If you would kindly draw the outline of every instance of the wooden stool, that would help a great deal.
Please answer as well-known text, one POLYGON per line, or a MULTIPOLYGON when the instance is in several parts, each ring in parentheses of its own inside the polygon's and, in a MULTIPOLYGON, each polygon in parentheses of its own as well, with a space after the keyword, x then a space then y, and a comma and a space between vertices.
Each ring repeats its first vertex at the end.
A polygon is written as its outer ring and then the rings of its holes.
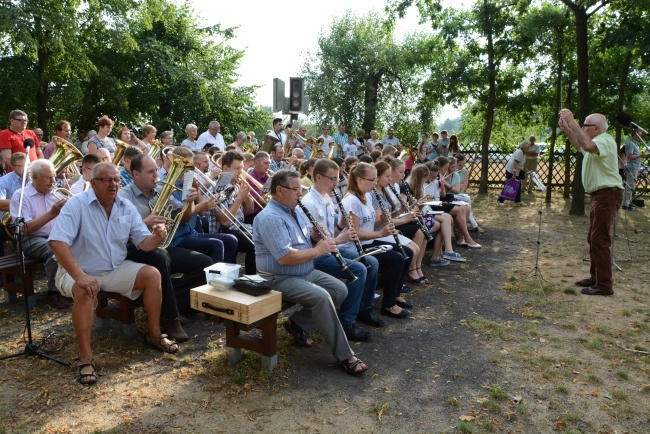
MULTIPOLYGON (((22 294, 23 290, 23 285, 21 280, 22 268, 19 254, 12 254, 0 258, 0 271, 2 274, 2 279, 6 301, 10 303, 17 303, 17 294, 22 294)), ((35 299, 31 296, 35 295, 33 282, 34 278, 34 272, 36 267, 45 262, 43 259, 25 258, 26 283, 28 300, 31 308, 35 303, 35 299)))
POLYGON ((123 333, 129 336, 133 336, 137 334, 137 327, 135 322, 134 307, 133 300, 120 294, 116 293, 100 291, 97 296, 98 304, 95 312, 97 317, 100 321, 95 322, 96 327, 102 329, 110 327, 110 318, 121 322, 121 328, 123 333), (109 307, 109 299, 120 303, 120 308, 109 307))

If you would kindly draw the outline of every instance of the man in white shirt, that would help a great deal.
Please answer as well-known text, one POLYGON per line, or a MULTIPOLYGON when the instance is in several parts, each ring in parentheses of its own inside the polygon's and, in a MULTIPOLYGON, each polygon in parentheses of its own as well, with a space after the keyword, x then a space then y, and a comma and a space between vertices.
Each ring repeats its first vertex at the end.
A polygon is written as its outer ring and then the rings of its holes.
POLYGON ((221 151, 225 151, 224 150, 226 146, 223 137, 219 132, 220 128, 219 121, 213 120, 208 124, 208 130, 203 133, 198 137, 197 142, 197 146, 198 144, 203 151, 210 147, 215 146, 221 151))
POLYGON ((71 186, 70 191, 74 195, 84 192, 86 184, 90 185, 90 182, 92 178, 92 168, 97 164, 103 161, 95 154, 86 154, 82 160, 81 171, 82 169, 82 176, 71 186))
MULTIPOLYGON (((328 126, 324 125, 322 127, 322 135, 319 136, 318 139, 323 139, 322 152, 326 155, 328 155, 330 150, 330 144, 334 141, 333 137, 329 135, 329 130, 328 126)), ((318 156, 313 156, 316 157, 318 156)))

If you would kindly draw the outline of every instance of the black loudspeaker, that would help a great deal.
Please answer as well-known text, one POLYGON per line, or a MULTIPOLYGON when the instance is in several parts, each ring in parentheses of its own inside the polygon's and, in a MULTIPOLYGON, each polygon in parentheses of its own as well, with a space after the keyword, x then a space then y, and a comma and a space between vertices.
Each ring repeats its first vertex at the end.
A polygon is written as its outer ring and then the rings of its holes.
POLYGON ((289 111, 294 112, 301 111, 303 103, 304 83, 304 78, 290 78, 289 93, 289 111))

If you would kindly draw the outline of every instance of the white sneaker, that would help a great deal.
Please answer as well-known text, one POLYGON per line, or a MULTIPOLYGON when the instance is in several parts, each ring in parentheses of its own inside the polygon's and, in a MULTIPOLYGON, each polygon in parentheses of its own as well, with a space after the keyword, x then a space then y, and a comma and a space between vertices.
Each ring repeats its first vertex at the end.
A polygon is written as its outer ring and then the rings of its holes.
POLYGON ((505 202, 497 202, 498 206, 504 206, 506 205, 505 202))

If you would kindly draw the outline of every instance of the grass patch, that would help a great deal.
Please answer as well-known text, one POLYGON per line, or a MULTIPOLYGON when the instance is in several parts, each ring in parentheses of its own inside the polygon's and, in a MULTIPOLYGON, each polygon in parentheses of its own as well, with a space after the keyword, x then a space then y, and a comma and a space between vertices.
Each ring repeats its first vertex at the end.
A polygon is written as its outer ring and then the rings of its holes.
POLYGON ((625 392, 621 391, 612 391, 611 394, 614 398, 620 401, 622 401, 626 400, 628 396, 625 392))
POLYGON ((567 395, 569 394, 569 388, 563 385, 559 385, 557 388, 557 392, 562 394, 567 395))
POLYGON ((623 371, 618 371, 617 374, 619 377, 626 380, 629 379, 627 372, 623 371))
POLYGON ((577 293, 577 291, 573 288, 565 288, 564 291, 565 294, 572 295, 576 295, 577 293))
POLYGON ((456 407, 460 406, 460 402, 458 398, 456 397, 451 397, 449 398, 448 398, 447 402, 451 405, 456 407))
POLYGON ((480 316, 472 316, 467 322, 470 328, 482 331, 487 334, 495 336, 500 339, 506 341, 510 339, 510 337, 506 331, 510 327, 507 325, 489 320, 480 316))
POLYGON ((602 379, 597 375, 595 374, 589 374, 588 377, 588 381, 591 383, 597 384, 601 384, 602 383, 602 379))
POLYGON ((488 390, 493 399, 500 400, 504 400, 508 398, 508 396, 503 387, 496 383, 489 386, 488 390))
POLYGON ((475 429, 475 425, 471 422, 461 422, 458 427, 458 432, 461 433, 473 433, 475 429))

